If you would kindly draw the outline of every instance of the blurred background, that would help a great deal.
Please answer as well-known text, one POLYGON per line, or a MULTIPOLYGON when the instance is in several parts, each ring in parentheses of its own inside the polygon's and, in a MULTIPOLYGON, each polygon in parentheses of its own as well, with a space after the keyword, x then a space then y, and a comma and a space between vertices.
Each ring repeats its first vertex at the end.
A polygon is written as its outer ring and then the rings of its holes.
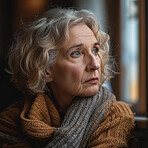
POLYGON ((148 2, 145 0, 1 0, 0 3, 0 73, 1 99, 0 108, 1 110, 18 99, 22 98, 22 94, 18 91, 10 81, 10 76, 5 72, 4 68, 7 68, 7 58, 10 46, 12 42, 14 33, 22 24, 32 20, 39 14, 48 9, 59 6, 62 7, 83 8, 88 9, 95 13, 98 18, 100 24, 103 31, 107 32, 110 36, 110 51, 111 55, 115 58, 116 62, 117 71, 120 73, 115 76, 116 77, 105 84, 116 96, 118 100, 121 100, 130 104, 137 117, 136 119, 142 127, 147 127, 148 106, 146 86, 147 84, 147 52, 147 42, 148 26, 147 22, 148 14, 148 2))

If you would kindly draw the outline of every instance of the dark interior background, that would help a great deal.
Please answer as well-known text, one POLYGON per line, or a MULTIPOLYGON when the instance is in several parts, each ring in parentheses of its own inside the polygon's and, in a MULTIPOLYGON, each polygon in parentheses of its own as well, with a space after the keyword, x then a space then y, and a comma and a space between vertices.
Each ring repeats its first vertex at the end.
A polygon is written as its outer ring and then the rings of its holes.
MULTIPOLYGON (((8 68, 7 61, 8 55, 13 38, 13 35, 15 32, 23 22, 27 22, 32 20, 35 16, 49 8, 54 7, 60 6, 61 7, 76 7, 78 6, 78 2, 74 0, 38 0, 38 4, 34 5, 30 3, 30 0, 0 0, 0 94, 1 92, 0 99, 0 112, 5 108, 14 102, 18 100, 23 98, 23 94, 18 90, 16 89, 14 85, 10 80, 10 75, 4 70, 8 68)), ((108 24, 106 25, 110 26, 108 30, 107 29, 107 33, 109 33, 111 39, 110 44, 112 48, 113 48, 112 53, 115 57, 116 62, 119 63, 118 67, 120 70, 120 45, 121 47, 120 38, 120 9, 120 0, 104 0, 106 4, 106 9, 108 17, 108 24), (114 33, 113 30, 117 30, 114 33)), ((137 138, 134 146, 130 146, 135 148, 139 146, 140 148, 144 148, 148 147, 148 123, 147 119, 145 120, 136 120, 136 134, 137 138)), ((118 89, 120 86, 119 74, 118 76, 117 74, 115 78, 111 80, 111 83, 113 91, 117 97, 118 98, 120 98, 120 89, 118 89)), ((145 7, 148 8, 148 2, 144 0, 140 0, 145 2, 145 7)), ((147 14, 145 19, 148 20, 148 16, 147 14)), ((148 24, 146 20, 146 23, 147 27, 145 28, 148 28, 148 24)), ((147 60, 147 70, 148 68, 148 58, 147 60)), ((148 79, 145 79, 147 82, 148 85, 148 79)), ((148 100, 147 102, 147 109, 148 107, 148 100)), ((146 8, 147 13, 148 15, 148 10, 146 8)), ((147 37, 147 41, 146 43, 148 43, 148 38, 147 37)), ((146 44, 146 45, 148 49, 148 44, 146 44)), ((148 108, 147 110, 147 116, 148 114, 148 108)), ((147 31, 146 29, 147 33, 148 35, 148 29, 147 31)), ((147 53, 146 51, 147 55, 148 57, 148 51, 147 53)), ((143 89, 142 86, 141 89, 143 89)))

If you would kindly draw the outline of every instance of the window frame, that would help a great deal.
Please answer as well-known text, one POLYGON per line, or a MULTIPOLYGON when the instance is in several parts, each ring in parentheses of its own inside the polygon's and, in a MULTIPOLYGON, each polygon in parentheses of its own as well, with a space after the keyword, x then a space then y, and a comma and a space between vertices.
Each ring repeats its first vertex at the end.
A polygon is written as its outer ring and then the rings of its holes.
POLYGON ((148 91, 147 93, 146 89, 148 85, 148 77, 147 79, 148 73, 148 58, 147 60, 148 54, 148 22, 145 20, 148 20, 148 2, 145 0, 139 0, 140 12, 140 16, 139 14, 140 20, 140 26, 139 30, 140 40, 140 73, 140 98, 142 101, 142 103, 140 105, 140 111, 145 112, 145 116, 136 116, 135 114, 136 129, 147 129, 148 131, 148 99, 147 101, 148 95, 148 91), (142 105, 145 105, 145 109, 143 111, 142 109, 142 105))
MULTIPOLYGON (((146 7, 146 18, 145 16, 146 20, 146 58, 147 56, 146 61, 146 88, 148 88, 148 21, 147 23, 148 19, 148 2, 147 0, 145 5, 146 7)), ((148 96, 148 92, 146 90, 146 110, 147 110, 146 115, 148 118, 148 99, 147 101, 148 96)))

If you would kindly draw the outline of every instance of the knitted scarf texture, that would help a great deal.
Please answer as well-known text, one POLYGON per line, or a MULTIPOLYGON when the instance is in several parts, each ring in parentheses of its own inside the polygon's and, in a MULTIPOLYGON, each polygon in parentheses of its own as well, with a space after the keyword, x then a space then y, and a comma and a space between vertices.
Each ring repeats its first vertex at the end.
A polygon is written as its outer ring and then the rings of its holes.
MULTIPOLYGON (((29 98, 27 102, 26 100, 22 111, 20 108, 20 112, 17 116, 21 118, 21 125, 18 125, 26 136, 24 138, 20 137, 16 137, 11 134, 11 135, 4 133, 0 132, 0 138, 4 139, 10 143, 15 144, 24 142, 25 144, 28 140, 36 147, 53 148, 86 148, 89 142, 92 135, 99 126, 106 113, 116 100, 115 96, 107 89, 101 86, 97 94, 91 97, 75 97, 72 102, 66 113, 61 124, 59 115, 55 107, 50 98, 46 95, 39 95, 32 103, 29 98), (39 142, 45 139, 47 141, 43 144, 39 142), (36 139, 35 141, 30 139, 36 139)), ((9 125, 13 125, 12 122, 9 122, 9 125)), ((10 131, 14 130, 10 128, 10 131)), ((5 128, 5 124, 4 126, 3 128, 5 128)), ((13 110, 14 113, 14 107, 13 110)))
POLYGON ((105 115, 108 110, 116 100, 114 95, 110 92, 104 87, 100 87, 100 88, 97 94, 91 97, 83 98, 78 97, 74 99, 66 114, 62 123, 60 127, 56 128, 49 142, 44 148, 71 148, 84 148, 88 145, 89 139, 95 130, 98 128, 101 121, 105 115))

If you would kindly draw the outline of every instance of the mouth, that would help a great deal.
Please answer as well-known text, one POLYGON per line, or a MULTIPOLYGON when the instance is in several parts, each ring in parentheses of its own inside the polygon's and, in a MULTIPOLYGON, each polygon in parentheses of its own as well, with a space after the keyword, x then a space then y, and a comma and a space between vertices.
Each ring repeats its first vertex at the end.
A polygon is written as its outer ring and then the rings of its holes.
POLYGON ((96 76, 95 78, 91 78, 91 79, 85 81, 84 83, 87 83, 94 84, 98 83, 98 78, 96 76))

